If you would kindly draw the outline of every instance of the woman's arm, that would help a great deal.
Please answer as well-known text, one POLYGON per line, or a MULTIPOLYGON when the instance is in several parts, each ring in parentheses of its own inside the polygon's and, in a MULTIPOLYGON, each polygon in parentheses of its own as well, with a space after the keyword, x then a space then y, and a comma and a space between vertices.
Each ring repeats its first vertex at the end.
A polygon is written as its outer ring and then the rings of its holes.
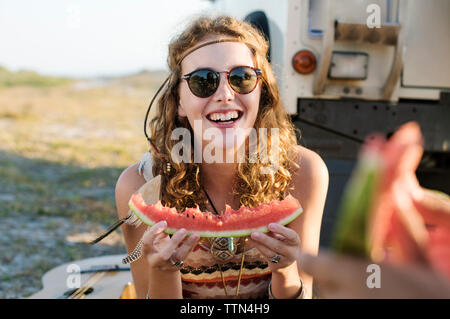
POLYGON ((322 216, 328 187, 328 171, 324 162, 317 154, 298 145, 295 150, 298 154, 297 163, 300 167, 292 172, 291 195, 298 199, 303 209, 303 213, 286 227, 276 224, 269 224, 270 233, 266 235, 259 232, 252 232, 251 238, 257 248, 269 261, 269 266, 272 272, 271 292, 274 298, 286 299, 299 297, 301 293, 303 298, 312 298, 312 277, 301 271, 297 264, 301 249, 313 255, 317 255, 319 247, 320 232, 322 216), (270 259, 278 254, 281 258, 275 263, 270 259), (301 286, 300 276, 303 280, 304 287, 301 286), (306 289, 304 294, 301 290, 306 289))
MULTIPOLYGON (((138 298, 145 298, 148 292, 152 298, 176 298, 181 297, 181 285, 179 272, 166 272, 154 269, 150 269, 147 259, 143 257, 132 263, 131 268, 132 277, 135 285, 136 293, 138 298), (151 284, 151 289, 149 289, 149 281, 151 284)), ((123 171, 118 180, 116 186, 115 193, 117 210, 119 218, 123 218, 127 216, 129 212, 129 208, 128 203, 131 195, 139 189, 146 182, 144 178, 137 173, 138 164, 134 164, 123 171)), ((128 253, 132 252, 148 227, 144 224, 138 227, 123 224, 122 229, 124 236, 126 246, 128 253)))
POLYGON ((419 264, 403 265, 392 265, 383 263, 379 264, 379 278, 380 286, 369 288, 367 282, 373 274, 367 271, 369 265, 373 264, 373 260, 361 258, 351 256, 339 255, 333 252, 324 250, 317 256, 312 256, 306 253, 300 254, 300 262, 302 269, 313 275, 318 284, 321 298, 341 299, 342 298, 348 299, 387 298, 450 298, 450 284, 448 280, 440 274, 431 269, 419 264))
MULTIPOLYGON (((293 172, 292 183, 293 189, 290 194, 298 199, 303 209, 303 213, 297 219, 290 223, 288 227, 296 231, 300 238, 300 246, 302 250, 312 255, 317 255, 319 250, 320 232, 323 212, 325 204, 329 180, 328 170, 324 162, 318 154, 301 146, 297 146, 298 156, 297 163, 300 167, 293 172)), ((290 266, 282 274, 274 273, 272 280, 272 292, 275 297, 286 298, 290 297, 285 295, 287 285, 292 285, 298 275, 302 277, 306 290, 306 298, 312 298, 312 290, 313 278, 302 271, 297 271, 297 265, 295 263, 290 266)))

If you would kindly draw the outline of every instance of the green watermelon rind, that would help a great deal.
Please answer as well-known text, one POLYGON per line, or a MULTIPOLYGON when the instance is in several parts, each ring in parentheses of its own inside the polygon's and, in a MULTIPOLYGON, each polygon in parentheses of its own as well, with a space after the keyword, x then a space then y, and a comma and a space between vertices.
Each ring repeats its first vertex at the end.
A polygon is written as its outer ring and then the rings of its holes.
MULTIPOLYGON (((267 225, 256 228, 248 229, 217 231, 188 231, 187 235, 190 235, 194 233, 198 234, 201 237, 245 237, 249 236, 252 232, 256 231, 260 232, 265 233, 269 232, 267 225)), ((143 223, 151 227, 155 224, 154 222, 142 213, 139 209, 134 206, 132 201, 130 201, 129 206, 132 211, 143 223)), ((300 206, 294 211, 284 218, 280 220, 275 222, 284 226, 290 223, 302 214, 303 210, 300 206)), ((168 234, 173 234, 179 229, 170 228, 166 228, 164 232, 168 234)))
POLYGON ((373 154, 366 154, 361 159, 354 171, 344 191, 337 213, 337 221, 334 229, 331 247, 337 252, 362 257, 368 257, 370 248, 368 229, 370 220, 370 210, 375 199, 376 192, 380 179, 380 174, 383 163, 381 159, 377 155, 373 154))

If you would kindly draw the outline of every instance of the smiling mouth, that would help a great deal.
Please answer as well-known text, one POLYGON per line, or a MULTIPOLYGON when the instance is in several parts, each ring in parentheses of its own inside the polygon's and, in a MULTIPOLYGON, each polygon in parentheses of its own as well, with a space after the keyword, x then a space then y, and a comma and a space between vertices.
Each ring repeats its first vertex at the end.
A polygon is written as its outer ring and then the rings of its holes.
POLYGON ((243 113, 242 111, 233 111, 235 112, 223 113, 212 113, 207 115, 206 118, 212 122, 219 124, 230 124, 238 120, 242 117, 243 113))

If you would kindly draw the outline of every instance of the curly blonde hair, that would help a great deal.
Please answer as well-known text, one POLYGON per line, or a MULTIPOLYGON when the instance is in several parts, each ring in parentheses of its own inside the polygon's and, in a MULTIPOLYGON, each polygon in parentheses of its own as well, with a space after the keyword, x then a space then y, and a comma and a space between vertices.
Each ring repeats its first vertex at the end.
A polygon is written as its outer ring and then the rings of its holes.
MULTIPOLYGON (((286 195, 291 179, 291 173, 290 169, 295 163, 292 150, 297 143, 294 127, 281 102, 278 86, 271 67, 267 59, 267 54, 269 46, 263 34, 248 23, 228 16, 211 17, 203 16, 192 21, 185 31, 172 40, 169 45, 168 64, 170 71, 168 84, 163 91, 158 103, 157 116, 152 119, 150 123, 151 139, 160 151, 160 154, 152 152, 154 163, 154 174, 162 173, 164 177, 161 192, 162 202, 166 205, 176 208, 180 212, 189 207, 199 206, 202 210, 206 209, 207 199, 202 189, 201 182, 201 165, 197 163, 175 163, 170 156, 172 147, 178 142, 170 139, 170 132, 179 127, 187 128, 194 135, 187 118, 178 116, 177 110, 179 97, 178 90, 181 74, 181 61, 188 50, 193 48, 204 39, 210 36, 225 36, 247 44, 253 53, 256 63, 256 67, 262 70, 262 84, 259 110, 254 126, 259 137, 259 128, 267 128, 267 138, 263 140, 262 146, 270 155, 271 128, 278 128, 279 142, 278 163, 278 170, 272 174, 261 174, 261 167, 269 165, 260 160, 256 163, 249 161, 249 156, 245 155, 245 163, 239 163, 233 187, 233 193, 239 196, 241 205, 249 207, 255 207, 262 203, 274 200, 282 200, 286 195), (165 171, 165 166, 167 162, 171 164, 170 172, 165 171)), ((247 138, 246 149, 248 154, 249 147, 247 138)), ((262 150, 258 145, 257 152, 262 150)))

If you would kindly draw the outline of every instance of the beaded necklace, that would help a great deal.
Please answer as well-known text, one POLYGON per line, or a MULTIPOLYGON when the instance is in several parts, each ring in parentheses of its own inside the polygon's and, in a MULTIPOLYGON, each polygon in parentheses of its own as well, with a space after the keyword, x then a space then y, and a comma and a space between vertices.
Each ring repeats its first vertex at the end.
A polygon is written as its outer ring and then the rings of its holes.
MULTIPOLYGON (((233 237, 215 237, 210 239, 210 246, 209 250, 214 259, 218 261, 218 266, 220 273, 224 290, 226 296, 228 296, 228 293, 223 273, 220 263, 231 259, 235 256, 237 249, 237 245, 235 245, 233 237)), ((238 298, 240 285, 245 256, 245 240, 242 254, 241 263, 239 272, 238 281, 235 294, 235 298, 238 298)), ((201 186, 208 200, 216 215, 220 215, 213 203, 211 199, 203 186, 201 186)))

